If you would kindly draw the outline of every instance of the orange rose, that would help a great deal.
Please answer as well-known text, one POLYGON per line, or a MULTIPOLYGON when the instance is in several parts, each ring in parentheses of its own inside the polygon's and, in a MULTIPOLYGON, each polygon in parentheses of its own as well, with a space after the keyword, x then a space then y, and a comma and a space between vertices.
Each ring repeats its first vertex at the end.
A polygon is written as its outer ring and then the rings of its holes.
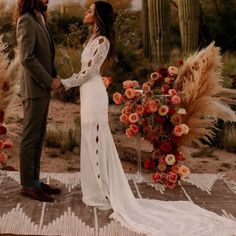
POLYGON ((181 103, 181 100, 179 96, 177 95, 173 95, 171 98, 171 103, 175 105, 177 105, 181 103))
POLYGON ((183 135, 184 134, 183 131, 182 125, 176 125, 174 129, 174 135, 179 137, 183 135))
POLYGON ((125 124, 129 124, 129 119, 128 115, 124 114, 123 113, 120 117, 120 121, 125 124))
POLYGON ((115 104, 119 105, 123 102, 123 98, 121 94, 119 92, 115 92, 113 95, 113 100, 115 103, 115 104))
POLYGON ((125 106, 122 110, 122 114, 124 114, 129 115, 131 112, 131 110, 129 106, 125 106))
POLYGON ((134 90, 132 88, 128 88, 125 92, 126 97, 129 99, 130 99, 134 98, 136 94, 134 90))
POLYGON ((160 116, 164 116, 168 114, 169 110, 168 106, 164 105, 162 105, 158 110, 160 116))
POLYGON ((179 170, 179 174, 183 177, 185 178, 186 177, 190 174, 190 172, 189 168, 183 165, 181 166, 180 166, 179 170))
POLYGON ((171 168, 174 173, 179 174, 179 169, 181 168, 177 165, 173 165, 172 168, 171 168))
POLYGON ((148 104, 149 110, 153 113, 157 111, 158 107, 157 103, 155 103, 157 102, 153 100, 149 100, 148 104))
POLYGON ((135 136, 140 130, 139 126, 135 124, 131 124, 130 127, 131 130, 134 134, 135 136))
POLYGON ((112 77, 103 77, 103 81, 106 88, 108 88, 112 81, 112 77))
POLYGON ((128 129, 127 128, 125 132, 127 137, 130 138, 134 136, 134 135, 133 131, 129 128, 128 129))
POLYGON ((166 167, 166 164, 164 163, 159 163, 158 168, 160 171, 165 171, 166 167))
POLYGON ((138 122, 139 118, 138 114, 135 112, 136 113, 132 113, 128 116, 130 117, 128 118, 130 123, 134 123, 138 122))

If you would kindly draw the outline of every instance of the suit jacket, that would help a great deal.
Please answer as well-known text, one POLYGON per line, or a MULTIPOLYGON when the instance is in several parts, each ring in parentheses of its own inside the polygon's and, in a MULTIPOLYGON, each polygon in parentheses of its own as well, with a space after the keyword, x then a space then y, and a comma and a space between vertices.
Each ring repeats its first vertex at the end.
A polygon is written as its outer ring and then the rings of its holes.
POLYGON ((22 72, 21 87, 20 93, 23 98, 33 99, 40 98, 47 96, 50 96, 51 87, 52 79, 56 76, 56 72, 54 63, 55 53, 55 48, 53 40, 50 32, 48 27, 44 25, 41 21, 36 19, 36 18, 28 12, 20 17, 17 23, 16 34, 22 68, 22 72))

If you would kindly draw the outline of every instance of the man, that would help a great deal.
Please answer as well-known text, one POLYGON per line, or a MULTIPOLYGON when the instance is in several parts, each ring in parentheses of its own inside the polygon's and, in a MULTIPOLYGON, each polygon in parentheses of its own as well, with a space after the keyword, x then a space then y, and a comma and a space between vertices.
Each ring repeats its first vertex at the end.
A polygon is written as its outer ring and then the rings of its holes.
POLYGON ((47 25, 45 14, 47 10, 48 0, 18 0, 15 17, 16 34, 23 74, 21 80, 21 95, 23 99, 24 109, 24 119, 23 132, 20 150, 20 171, 22 188, 21 193, 39 201, 51 202, 55 200, 51 195, 60 193, 59 188, 53 188, 39 180, 40 170, 40 159, 44 135, 46 130, 46 126, 50 96, 50 91, 57 89, 60 85, 60 80, 55 69, 54 63, 55 51, 54 43, 51 34, 47 25))

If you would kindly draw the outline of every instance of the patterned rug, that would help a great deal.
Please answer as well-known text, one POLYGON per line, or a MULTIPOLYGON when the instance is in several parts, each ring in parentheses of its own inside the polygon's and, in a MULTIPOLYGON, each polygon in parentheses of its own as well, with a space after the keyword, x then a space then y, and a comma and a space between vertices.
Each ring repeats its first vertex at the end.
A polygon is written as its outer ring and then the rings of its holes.
MULTIPOLYGON (((102 211, 89 207, 82 203, 81 198, 82 196, 80 184, 80 173, 42 173, 41 176, 44 181, 62 188, 62 194, 56 197, 56 203, 43 203, 21 196, 20 191, 21 187, 19 177, 19 172, 14 172, 0 171, 0 235, 10 235, 14 234, 23 235, 35 235, 88 236, 140 236, 140 234, 135 233, 123 228, 117 223, 109 219, 112 210, 102 211)), ((236 220, 236 183, 230 180, 226 179, 220 174, 191 174, 189 179, 180 182, 180 186, 173 190, 169 190, 158 184, 151 183, 150 175, 144 175, 142 184, 138 182, 136 175, 126 174, 134 194, 138 198, 149 198, 163 200, 186 200, 191 201, 206 209, 228 218, 236 220)))

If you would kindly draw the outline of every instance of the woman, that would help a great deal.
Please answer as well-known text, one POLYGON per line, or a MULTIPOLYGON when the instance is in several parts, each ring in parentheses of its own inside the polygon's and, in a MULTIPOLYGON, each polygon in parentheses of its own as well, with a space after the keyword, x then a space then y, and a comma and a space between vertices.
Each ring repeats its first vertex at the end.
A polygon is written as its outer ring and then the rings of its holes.
POLYGON ((61 81, 67 90, 73 87, 80 86, 81 116, 81 184, 83 195, 82 201, 87 205, 105 209, 112 208, 114 212, 110 217, 118 221, 123 225, 134 231, 151 235, 221 235, 232 235, 236 230, 236 222, 221 217, 214 213, 207 211, 188 201, 179 201, 167 202, 155 200, 139 199, 135 199, 124 174, 108 124, 108 98, 105 87, 103 83, 100 71, 106 60, 111 60, 115 53, 114 45, 115 37, 113 26, 115 15, 111 5, 108 3, 100 1, 94 3, 86 13, 84 19, 84 23, 90 25, 92 30, 92 35, 85 45, 82 55, 82 68, 79 74, 74 74, 71 78, 61 81))

